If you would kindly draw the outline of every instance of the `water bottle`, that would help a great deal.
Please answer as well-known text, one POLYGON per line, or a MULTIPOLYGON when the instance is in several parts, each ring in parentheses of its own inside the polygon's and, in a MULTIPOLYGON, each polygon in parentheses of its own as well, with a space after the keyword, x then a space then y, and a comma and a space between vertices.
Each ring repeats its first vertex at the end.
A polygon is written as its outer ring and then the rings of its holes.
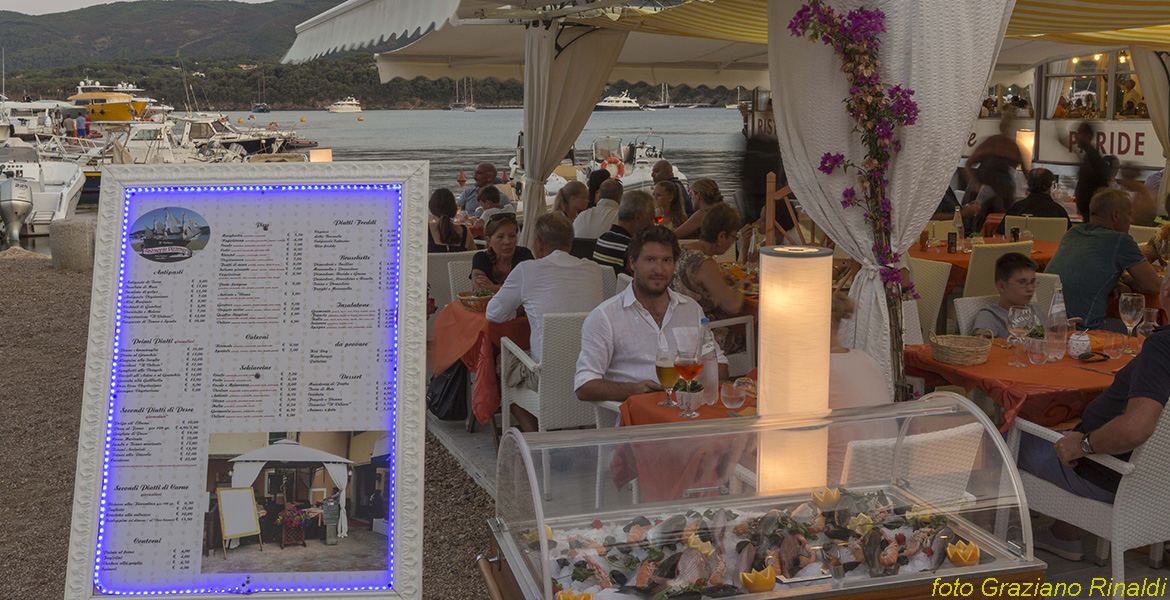
POLYGON ((1064 357, 1067 345, 1067 336, 1069 329, 1068 319, 1062 289, 1062 283, 1057 281, 1051 305, 1049 309, 1045 324, 1045 344, 1048 362, 1054 362, 1064 357))
POLYGON ((964 238, 964 234, 963 221, 959 207, 956 207, 954 212, 953 223, 953 227, 956 233, 956 237, 959 241, 964 238))
POLYGON ((700 397, 704 404, 715 404, 718 400, 718 364, 715 341, 710 326, 709 318, 702 318, 701 323, 700 353, 703 367, 698 378, 699 383, 703 386, 700 397))

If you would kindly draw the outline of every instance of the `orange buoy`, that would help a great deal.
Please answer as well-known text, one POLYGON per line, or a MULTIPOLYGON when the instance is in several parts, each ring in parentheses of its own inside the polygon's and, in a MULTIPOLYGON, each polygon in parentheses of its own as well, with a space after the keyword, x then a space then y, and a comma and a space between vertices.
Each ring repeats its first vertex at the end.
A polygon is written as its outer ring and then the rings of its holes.
POLYGON ((301 117, 300 120, 300 122, 306 122, 306 119, 303 117, 301 117))
POLYGON ((360 116, 358 117, 358 121, 364 121, 364 117, 360 116))
POLYGON ((242 117, 241 119, 240 117, 237 121, 238 123, 242 123, 243 121, 242 117))
POLYGON ((466 179, 466 178, 463 171, 461 170, 457 179, 457 183, 458 183, 460 188, 461 188, 465 187, 466 179))

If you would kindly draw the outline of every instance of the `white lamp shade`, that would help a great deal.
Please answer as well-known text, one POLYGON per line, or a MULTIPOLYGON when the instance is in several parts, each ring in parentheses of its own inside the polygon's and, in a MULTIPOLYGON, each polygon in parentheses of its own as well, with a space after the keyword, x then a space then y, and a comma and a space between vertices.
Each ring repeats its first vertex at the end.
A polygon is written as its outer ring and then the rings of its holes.
POLYGON ((832 271, 832 251, 826 248, 797 246, 775 246, 761 249, 759 330, 758 409, 761 416, 790 415, 823 415, 828 413, 829 352, 830 346, 832 271))
POLYGON ((1027 168, 1030 166, 1034 149, 1036 132, 1030 129, 1021 129, 1016 131, 1016 139, 1017 143, 1020 147, 1024 160, 1024 167, 1027 168))
MULTIPOLYGON (((831 317, 832 251, 821 247, 779 246, 761 249, 758 412, 762 416, 826 415, 829 411, 828 396, 831 317)), ((759 442, 758 492, 763 495, 774 495, 797 490, 811 489, 825 484, 828 460, 828 431, 821 428, 797 431, 762 432, 759 442)))

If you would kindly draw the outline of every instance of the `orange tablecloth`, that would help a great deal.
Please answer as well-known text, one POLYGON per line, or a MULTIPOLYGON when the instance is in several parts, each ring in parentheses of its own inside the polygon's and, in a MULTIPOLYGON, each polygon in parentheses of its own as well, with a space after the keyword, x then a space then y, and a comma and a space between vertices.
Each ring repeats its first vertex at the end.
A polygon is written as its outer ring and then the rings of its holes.
POLYGON ((1131 360, 1130 355, 1095 363, 1083 363, 1067 356, 1056 362, 1019 368, 1006 366, 1014 352, 993 344, 987 362, 981 365, 964 367, 941 363, 933 359, 930 345, 906 345, 904 354, 907 374, 926 378, 927 385, 959 385, 970 391, 977 387, 1005 409, 1001 431, 1006 431, 1017 415, 1044 426, 1053 426, 1080 415, 1088 404, 1113 382, 1113 376, 1084 370, 1076 367, 1082 367, 1114 373, 1131 360))
MULTIPOLYGON (((951 263, 952 267, 944 294, 948 294, 954 287, 964 284, 972 254, 961 252, 952 254, 945 252, 945 247, 941 248, 943 252, 931 252, 927 250, 920 250, 916 244, 911 247, 908 253, 913 258, 951 263)), ((1059 242, 1040 240, 1033 240, 1033 249, 1031 257, 1043 270, 1053 257, 1059 245, 1059 242)), ((995 241, 990 238, 986 238, 988 244, 1006 243, 1002 241, 995 241)))
POLYGON ((487 322, 485 313, 467 310, 457 299, 440 311, 433 326, 430 348, 433 374, 438 375, 460 359, 476 374, 472 405, 477 420, 485 425, 500 406, 500 389, 496 373, 496 356, 501 338, 508 337, 524 350, 529 348, 530 329, 527 317, 520 317, 505 323, 496 324, 487 322))
MULTIPOLYGON (((728 472, 752 446, 752 436, 746 434, 715 437, 699 445, 689 440, 634 442, 617 447, 611 460, 610 469, 613 482, 619 488, 635 478, 639 478, 639 490, 644 502, 680 499, 684 490, 716 485, 725 480, 728 472)), ((689 421, 678 416, 680 409, 676 407, 663 407, 656 404, 665 397, 665 392, 655 392, 631 397, 621 404, 621 426, 630 426, 689 421)), ((728 409, 719 402, 698 408, 699 420, 724 418, 730 416, 728 409)), ((755 406, 756 398, 749 394, 744 406, 755 406)), ((748 377, 757 378, 754 369, 748 377)))
MULTIPOLYGON (((996 234, 996 231, 1005 217, 1005 213, 989 213, 986 218, 982 228, 981 233, 985 238, 989 238, 996 234)), ((1005 234, 1010 232, 1005 232, 1005 234)))

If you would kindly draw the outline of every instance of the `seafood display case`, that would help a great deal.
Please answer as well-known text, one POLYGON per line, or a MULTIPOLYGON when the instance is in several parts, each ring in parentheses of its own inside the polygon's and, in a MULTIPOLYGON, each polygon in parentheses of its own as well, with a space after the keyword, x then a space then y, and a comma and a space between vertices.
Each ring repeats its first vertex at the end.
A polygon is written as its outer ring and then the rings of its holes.
POLYGON ((929 596, 938 582, 973 582, 975 591, 990 596, 985 583, 1042 582, 1045 565, 1033 557, 1028 511, 1013 459, 991 421, 967 399, 951 393, 933 393, 920 400, 875 408, 836 410, 825 416, 732 418, 613 429, 524 434, 508 431, 499 446, 496 488, 496 517, 489 521, 495 547, 511 574, 507 587, 526 599, 663 599, 816 597, 884 595, 929 596))

